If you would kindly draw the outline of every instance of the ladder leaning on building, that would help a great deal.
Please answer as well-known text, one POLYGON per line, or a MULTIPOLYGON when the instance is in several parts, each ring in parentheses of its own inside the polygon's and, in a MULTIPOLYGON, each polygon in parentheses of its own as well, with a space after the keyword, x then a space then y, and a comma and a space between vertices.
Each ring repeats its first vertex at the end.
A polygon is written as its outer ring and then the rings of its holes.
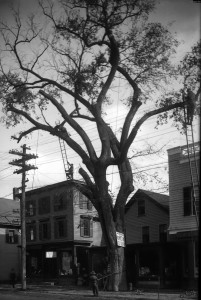
POLYGON ((188 157, 189 163, 189 167, 191 180, 192 190, 193 200, 194 206, 197 225, 199 228, 199 198, 200 182, 198 169, 196 157, 196 153, 197 151, 194 140, 193 127, 193 125, 192 125, 195 109, 194 95, 192 91, 189 90, 191 89, 187 89, 187 96, 183 98, 185 104, 184 107, 184 113, 185 131, 187 146, 188 157))

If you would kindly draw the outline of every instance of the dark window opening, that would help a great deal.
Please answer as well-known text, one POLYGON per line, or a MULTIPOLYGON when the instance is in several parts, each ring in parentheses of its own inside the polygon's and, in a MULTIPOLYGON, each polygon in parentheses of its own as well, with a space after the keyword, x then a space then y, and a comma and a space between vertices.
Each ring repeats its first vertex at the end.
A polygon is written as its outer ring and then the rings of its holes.
POLYGON ((52 238, 51 237, 51 226, 50 222, 47 222, 41 221, 39 225, 39 234, 40 240, 44 240, 52 238))
POLYGON ((138 216, 142 216, 145 215, 145 200, 138 200, 138 216))
POLYGON ((186 216, 195 215, 195 211, 194 202, 193 191, 192 187, 184 187, 183 190, 183 202, 184 216, 186 216))
POLYGON ((67 236, 67 220, 64 218, 59 218, 55 220, 55 238, 62 238, 67 236))
POLYGON ((149 241, 149 226, 145 226, 143 227, 142 228, 142 242, 144 243, 148 243, 149 241))
POLYGON ((44 197, 39 199, 39 214, 45 214, 50 212, 50 197, 48 196, 49 197, 44 197))
POLYGON ((56 211, 65 210, 67 207, 67 203, 66 192, 61 192, 63 193, 57 194, 54 196, 54 211, 56 211))
POLYGON ((160 242, 166 242, 167 240, 167 224, 160 224, 159 227, 159 238, 160 242))

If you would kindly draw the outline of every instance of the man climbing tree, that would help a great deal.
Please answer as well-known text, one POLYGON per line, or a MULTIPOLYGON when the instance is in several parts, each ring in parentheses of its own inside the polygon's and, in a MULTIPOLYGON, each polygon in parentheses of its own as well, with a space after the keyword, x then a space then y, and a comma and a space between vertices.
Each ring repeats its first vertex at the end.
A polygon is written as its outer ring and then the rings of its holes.
POLYGON ((29 14, 21 14, 15 2, 11 8, 9 17, 1 23, 1 38, 4 43, 4 50, 1 57, 1 82, 0 97, 5 115, 4 121, 9 125, 14 126, 25 120, 32 126, 14 137, 19 142, 24 137, 37 130, 42 130, 62 139, 81 157, 83 165, 79 171, 85 183, 76 187, 91 200, 98 213, 109 254, 112 277, 113 290, 117 291, 122 277, 122 270, 124 259, 124 249, 117 246, 117 233, 124 234, 124 207, 129 195, 134 191, 133 180, 133 172, 128 158, 129 148, 133 145, 138 132, 143 123, 151 117, 172 111, 175 117, 183 105, 182 96, 174 92, 168 97, 158 98, 157 94, 164 85, 172 72, 170 59, 177 46, 178 42, 165 27, 158 23, 148 23, 148 17, 154 8, 156 1, 138 0, 76 0, 60 1, 40 0, 37 7, 31 8, 35 15, 31 15, 27 21, 24 16, 29 14), (105 106, 112 102, 117 103, 118 99, 114 91, 117 85, 125 89, 124 98, 128 111, 123 124, 120 136, 116 135, 111 126, 104 119, 105 106), (110 194, 107 171, 110 166, 117 166, 121 183, 115 201, 110 194), (101 151, 97 150, 85 128, 85 124, 96 124, 97 134, 100 141, 101 151), (59 114, 55 118, 49 117, 48 112, 51 105, 59 114), (58 130, 58 122, 64 126, 65 130, 58 130), (152 108, 145 112, 140 109, 147 106, 152 108), (77 141, 77 137, 81 138, 82 143, 77 141), (72 107, 74 111, 71 115, 72 107))
POLYGON ((194 114, 195 114, 196 102, 195 94, 192 92, 190 88, 188 88, 187 91, 187 93, 185 97, 185 101, 187 112, 187 123, 188 125, 192 125, 194 114))

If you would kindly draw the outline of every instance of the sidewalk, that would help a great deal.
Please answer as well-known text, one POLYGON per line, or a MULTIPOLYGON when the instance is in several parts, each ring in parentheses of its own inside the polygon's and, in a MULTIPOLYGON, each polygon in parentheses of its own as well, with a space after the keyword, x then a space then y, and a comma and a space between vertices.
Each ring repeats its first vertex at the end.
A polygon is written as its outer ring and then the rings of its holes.
MULTIPOLYGON (((118 292, 100 291, 98 299, 126 299, 131 300, 129 299, 154 300, 169 300, 190 299, 199 299, 195 293, 190 294, 190 293, 185 294, 181 292, 177 291, 164 291, 162 290, 158 292, 156 291, 149 291, 138 290, 134 291, 122 291, 118 292)), ((48 294, 53 295, 69 295, 77 297, 79 299, 85 299, 92 296, 92 290, 81 287, 69 287, 54 285, 44 285, 27 284, 26 292, 36 295, 42 293, 48 295, 48 294)), ((13 293, 17 290, 20 291, 21 289, 21 284, 17 284, 14 290, 10 285, 6 284, 0 284, 0 292, 13 293)), ((26 291, 21 291, 22 294, 26 291)))

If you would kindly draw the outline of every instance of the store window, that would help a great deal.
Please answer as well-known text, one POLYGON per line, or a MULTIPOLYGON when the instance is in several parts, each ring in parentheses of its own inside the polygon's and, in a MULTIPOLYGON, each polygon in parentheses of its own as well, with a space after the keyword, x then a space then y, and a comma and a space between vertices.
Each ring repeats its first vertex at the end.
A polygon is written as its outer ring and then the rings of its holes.
POLYGON ((59 272, 60 276, 67 275, 72 275, 73 270, 72 269, 72 253, 69 251, 63 251, 65 252, 61 252, 61 259, 60 263, 59 272))

